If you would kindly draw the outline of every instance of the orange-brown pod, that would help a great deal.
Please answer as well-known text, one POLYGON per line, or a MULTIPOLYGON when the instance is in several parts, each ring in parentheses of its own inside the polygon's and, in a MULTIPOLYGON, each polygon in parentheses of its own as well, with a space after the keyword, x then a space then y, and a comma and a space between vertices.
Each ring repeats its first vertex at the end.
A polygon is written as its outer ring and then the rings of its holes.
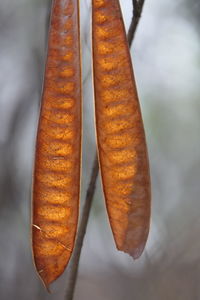
POLYGON ((93 52, 93 64, 96 122, 98 148, 103 186, 108 214, 115 241, 118 249, 128 253, 134 258, 138 258, 141 254, 145 246, 149 230, 150 210, 150 180, 148 158, 143 125, 137 93, 126 35, 120 7, 119 0, 92 0, 92 30, 93 52))
POLYGON ((78 0, 53 0, 52 9, 46 67, 40 116, 37 136, 34 177, 33 196, 32 245, 35 264, 40 277, 47 286, 59 276, 64 270, 70 258, 74 245, 75 236, 77 227, 79 203, 80 177, 81 135, 81 81, 80 58, 79 7, 78 0))

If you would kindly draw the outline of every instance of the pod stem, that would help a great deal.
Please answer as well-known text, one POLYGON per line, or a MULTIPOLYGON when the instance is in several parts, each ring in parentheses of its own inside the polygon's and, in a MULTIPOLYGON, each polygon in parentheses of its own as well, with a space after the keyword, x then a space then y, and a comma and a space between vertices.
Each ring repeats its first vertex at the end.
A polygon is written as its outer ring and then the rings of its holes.
MULTIPOLYGON (((66 292, 65 296, 65 300, 73 300, 76 284, 79 264, 83 242, 85 235, 91 209, 92 203, 94 197, 99 170, 98 156, 96 152, 95 157, 93 164, 92 171, 85 199, 85 201, 81 217, 79 228, 77 233, 77 237, 76 242, 71 261, 69 268, 68 278, 66 292)), ((129 46, 130 48, 135 36, 136 30, 138 26, 145 0, 132 0, 133 6, 133 14, 127 37, 129 46)))
POLYGON ((128 38, 129 47, 131 47, 133 41, 135 36, 136 30, 138 26, 142 12, 145 0, 132 0, 133 8, 133 13, 131 23, 128 32, 127 40, 128 38))
POLYGON ((66 294, 65 299, 70 300, 74 299, 73 298, 76 282, 77 279, 78 269, 83 242, 86 231, 89 218, 89 216, 94 195, 96 186, 96 183, 99 171, 99 167, 97 153, 96 155, 93 164, 93 166, 89 184, 86 195, 86 197, 81 217, 79 228, 78 230, 76 242, 71 261, 71 263, 69 267, 69 274, 68 278, 66 294))

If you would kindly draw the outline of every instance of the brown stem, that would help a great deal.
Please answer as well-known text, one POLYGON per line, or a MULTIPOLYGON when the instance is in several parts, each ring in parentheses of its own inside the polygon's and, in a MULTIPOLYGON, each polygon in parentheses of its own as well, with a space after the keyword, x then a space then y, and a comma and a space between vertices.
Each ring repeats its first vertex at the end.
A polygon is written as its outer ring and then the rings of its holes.
MULTIPOLYGON (((85 202, 83 209, 80 223, 77 235, 77 239, 71 261, 69 272, 68 282, 66 294, 65 299, 68 300, 73 300, 74 292, 76 284, 77 277, 80 258, 83 242, 86 231, 87 226, 90 212, 93 199, 95 193, 96 183, 99 171, 98 157, 96 152, 95 157, 93 164, 92 171, 89 184, 86 195, 85 202)), ((132 0, 133 4, 133 15, 131 23, 128 32, 128 39, 129 47, 131 47, 135 34, 141 15, 144 3, 145 0, 132 0)))
POLYGON ((87 190, 86 197, 80 222, 79 228, 78 230, 76 242, 71 261, 69 272, 68 285, 66 293, 66 298, 64 299, 70 300, 74 299, 73 298, 75 287, 77 276, 80 257, 82 247, 84 238, 86 231, 87 226, 90 212, 93 198, 94 196, 96 184, 97 179, 99 170, 98 159, 97 154, 94 161, 91 175, 89 185, 87 190))
POLYGON ((128 41, 130 48, 133 42, 136 31, 142 12, 145 0, 132 0, 133 6, 133 14, 132 19, 128 32, 128 41))

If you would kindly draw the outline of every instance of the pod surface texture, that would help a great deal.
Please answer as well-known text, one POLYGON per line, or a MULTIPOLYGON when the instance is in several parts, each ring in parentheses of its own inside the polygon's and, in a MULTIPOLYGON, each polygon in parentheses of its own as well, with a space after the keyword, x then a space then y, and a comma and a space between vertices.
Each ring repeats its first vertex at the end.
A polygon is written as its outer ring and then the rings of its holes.
POLYGON ((73 249, 78 219, 80 179, 81 135, 81 79, 80 56, 79 9, 78 0, 53 0, 50 26, 47 58, 40 117, 37 136, 35 162, 33 193, 32 239, 33 253, 36 268, 46 287, 59 276, 62 274, 70 258, 73 249))
POLYGON ((96 119, 96 124, 99 158, 104 192, 109 219, 116 244, 118 249, 130 254, 134 258, 138 258, 143 251, 148 236, 150 215, 150 179, 148 158, 143 124, 140 109, 129 50, 120 7, 118 0, 92 0, 92 30, 93 52, 93 65, 96 119))

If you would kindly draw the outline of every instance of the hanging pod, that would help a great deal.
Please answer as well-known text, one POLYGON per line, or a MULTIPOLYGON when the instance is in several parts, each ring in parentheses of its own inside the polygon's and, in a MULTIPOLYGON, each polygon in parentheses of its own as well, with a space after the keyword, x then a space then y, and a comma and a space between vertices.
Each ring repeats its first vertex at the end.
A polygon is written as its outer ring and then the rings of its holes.
POLYGON ((47 286, 59 276, 64 271, 73 250, 78 218, 80 178, 81 134, 81 81, 80 58, 79 7, 78 0, 54 0, 52 6, 52 13, 49 34, 49 40, 41 109, 37 136, 34 177, 33 196, 32 237, 33 254, 36 268, 41 278, 45 284, 47 286))
MULTIPOLYGON (((73 250, 78 218, 80 182, 81 146, 81 79, 79 7, 79 0, 53 0, 46 67, 40 116, 37 136, 33 191, 32 238, 33 255, 37 270, 46 287, 64 271, 73 250)), ((149 230, 150 208, 150 182, 148 158, 143 125, 133 72, 129 50, 120 7, 119 0, 92 0, 92 22, 93 66, 97 141, 102 180, 108 214, 115 241, 118 249, 128 253, 135 258, 140 256, 144 248, 149 230)))
POLYGON ((138 258, 141 254, 144 248, 147 238, 149 230, 150 208, 150 182, 148 158, 143 125, 137 93, 130 56, 119 0, 92 0, 92 30, 93 52, 93 65, 96 119, 96 126, 99 156, 103 187, 109 219, 116 244, 118 249, 128 253, 134 258, 138 258))

